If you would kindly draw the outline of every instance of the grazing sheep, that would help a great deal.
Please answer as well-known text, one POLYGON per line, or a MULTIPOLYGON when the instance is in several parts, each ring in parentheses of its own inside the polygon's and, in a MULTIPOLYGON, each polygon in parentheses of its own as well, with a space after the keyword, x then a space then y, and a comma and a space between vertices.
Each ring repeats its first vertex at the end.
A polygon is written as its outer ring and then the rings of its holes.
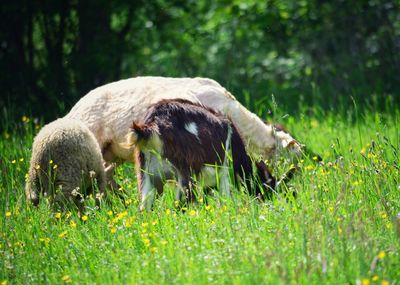
POLYGON ((286 151, 293 154, 300 154, 301 146, 290 134, 276 129, 270 124, 265 124, 262 120, 242 106, 228 91, 215 81, 204 78, 177 78, 155 77, 136 77, 107 84, 90 91, 87 95, 80 99, 65 117, 79 120, 85 123, 94 134, 102 150, 103 156, 107 162, 116 161, 133 161, 133 155, 134 147, 128 149, 121 147, 123 141, 132 121, 143 121, 146 112, 151 105, 163 99, 184 99, 213 109, 229 117, 236 126, 244 141, 249 152, 261 155, 265 158, 271 158, 286 151))
MULTIPOLYGON (((25 189, 27 199, 36 206, 39 202, 39 198, 41 193, 45 196, 49 197, 51 203, 61 206, 69 202, 73 202, 77 207, 80 213, 82 212, 84 196, 93 193, 95 179, 97 182, 99 192, 96 196, 96 203, 99 205, 100 200, 105 197, 105 191, 106 183, 105 178, 106 174, 104 169, 102 156, 100 148, 94 136, 91 132, 82 122, 70 119, 62 118, 48 124, 43 127, 34 139, 29 171, 25 189)), ((112 165, 107 170, 107 172, 112 172, 112 165)))
POLYGON ((140 152, 136 156, 137 173, 139 189, 141 196, 141 209, 150 210, 154 199, 155 189, 155 178, 163 175, 159 172, 170 171, 174 172, 178 182, 177 200, 181 200, 184 195, 189 202, 194 199, 191 189, 191 176, 194 174, 208 186, 216 186, 217 165, 220 184, 221 190, 225 195, 229 195, 229 177, 227 152, 231 152, 235 177, 240 177, 240 181, 244 182, 251 193, 262 199, 275 187, 276 181, 266 167, 263 161, 257 163, 257 177, 265 187, 263 192, 257 183, 251 183, 255 179, 252 162, 246 152, 244 144, 235 125, 230 121, 220 114, 186 100, 176 99, 174 100, 163 100, 151 106, 145 116, 143 124, 134 123, 128 136, 128 146, 135 144, 140 152), (155 162, 153 153, 159 154, 163 160, 167 160, 169 162, 155 162), (171 163, 170 167, 164 167, 171 163))

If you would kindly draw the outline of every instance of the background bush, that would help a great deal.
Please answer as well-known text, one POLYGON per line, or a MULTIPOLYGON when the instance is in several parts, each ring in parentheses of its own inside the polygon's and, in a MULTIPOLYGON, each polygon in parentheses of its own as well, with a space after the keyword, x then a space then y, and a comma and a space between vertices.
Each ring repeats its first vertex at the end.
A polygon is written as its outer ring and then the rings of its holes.
POLYGON ((321 1, 313 0, 221 1, 198 0, 194 1, 162 0, 148 1, 106 0, 39 1, 3 0, 0 10, 0 61, 2 94, 0 103, 13 107, 17 113, 24 114, 28 112, 50 119, 65 113, 81 97, 96 86, 122 78, 143 75, 182 76, 201 76, 213 78, 229 89, 242 102, 249 93, 247 103, 251 105, 274 94, 278 101, 291 110, 296 110, 299 100, 316 101, 325 107, 352 96, 361 101, 379 94, 377 99, 392 94, 398 102, 400 65, 400 5, 397 0, 343 1, 321 1))

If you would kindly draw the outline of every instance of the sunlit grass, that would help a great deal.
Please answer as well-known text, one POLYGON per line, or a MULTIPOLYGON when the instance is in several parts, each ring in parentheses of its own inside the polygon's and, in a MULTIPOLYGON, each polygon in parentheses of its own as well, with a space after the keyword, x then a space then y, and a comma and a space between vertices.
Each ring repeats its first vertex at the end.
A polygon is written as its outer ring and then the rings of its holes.
MULTIPOLYGON (((46 200, 42 200, 38 208, 27 205, 24 196, 25 176, 28 170, 32 140, 39 127, 38 121, 26 117, 5 127, 0 140, 0 224, 0 284, 44 283, 57 284, 67 283, 78 284, 243 284, 400 284, 400 235, 396 215, 400 212, 399 147, 399 111, 383 114, 365 111, 356 115, 350 105, 347 115, 320 111, 310 115, 283 118, 281 122, 314 152, 322 156, 324 161, 318 164, 311 156, 300 159, 301 170, 288 186, 297 193, 296 197, 279 194, 272 200, 262 204, 242 192, 235 192, 233 198, 228 200, 220 199, 218 195, 188 206, 185 211, 176 211, 173 201, 173 186, 168 184, 163 196, 157 198, 152 212, 140 213, 133 165, 126 165, 118 169, 117 178, 122 190, 129 193, 124 202, 115 198, 110 205, 105 204, 101 210, 94 209, 94 199, 88 199, 86 213, 80 218, 76 211, 52 212, 46 200)), ((276 173, 283 170, 277 166, 276 173)))

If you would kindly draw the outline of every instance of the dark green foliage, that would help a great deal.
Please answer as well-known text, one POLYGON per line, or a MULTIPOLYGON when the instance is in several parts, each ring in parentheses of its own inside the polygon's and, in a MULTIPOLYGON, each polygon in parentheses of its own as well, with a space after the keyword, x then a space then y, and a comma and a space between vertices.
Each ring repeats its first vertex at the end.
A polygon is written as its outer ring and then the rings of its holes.
POLYGON ((277 100, 292 110, 299 105, 299 100, 316 100, 326 106, 350 97, 371 98, 373 94, 392 95, 399 101, 400 47, 400 15, 399 2, 395 0, 345 1, 289 0, 245 1, 169 1, 161 0, 151 1, 101 0, 43 1, 3 0, 0 9, 0 83, 2 87, 1 104, 18 106, 17 113, 45 116, 49 119, 64 113, 85 93, 99 85, 122 78, 141 75, 186 76, 201 76, 214 78, 230 90, 243 102, 246 93, 251 95, 251 105, 274 94, 277 100))

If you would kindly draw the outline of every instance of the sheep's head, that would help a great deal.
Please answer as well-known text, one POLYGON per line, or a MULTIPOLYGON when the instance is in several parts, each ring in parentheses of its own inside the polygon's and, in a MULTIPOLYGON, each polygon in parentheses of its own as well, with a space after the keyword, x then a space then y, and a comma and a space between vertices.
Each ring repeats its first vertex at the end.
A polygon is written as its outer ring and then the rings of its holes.
POLYGON ((271 198, 276 189, 280 187, 280 185, 284 184, 288 182, 292 179, 294 175, 298 168, 293 167, 286 172, 279 180, 274 176, 273 176, 271 172, 263 160, 256 163, 257 171, 260 181, 264 187, 264 195, 262 195, 260 189, 256 189, 256 193, 257 197, 263 200, 266 198, 271 198))

